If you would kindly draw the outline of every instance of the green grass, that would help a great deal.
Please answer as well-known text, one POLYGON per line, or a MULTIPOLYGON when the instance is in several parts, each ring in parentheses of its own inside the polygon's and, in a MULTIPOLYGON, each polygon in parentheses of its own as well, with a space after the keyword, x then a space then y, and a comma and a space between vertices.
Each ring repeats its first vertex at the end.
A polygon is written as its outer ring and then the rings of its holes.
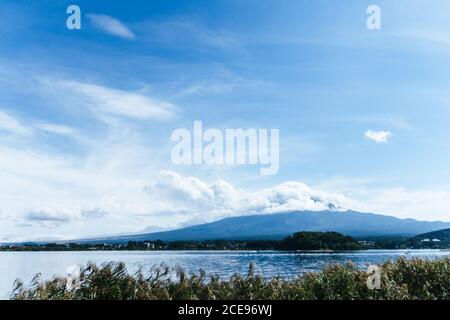
POLYGON ((411 299, 450 299, 450 257, 438 260, 427 260, 417 259, 409 260, 401 259, 391 262, 387 262, 382 265, 382 284, 380 290, 369 290, 366 285, 368 274, 351 263, 340 265, 330 265, 320 272, 311 273, 288 280, 277 278, 266 280, 253 273, 253 266, 250 266, 247 276, 234 275, 230 279, 222 280, 216 275, 208 275, 202 271, 197 274, 188 274, 181 270, 172 270, 167 267, 155 268, 146 275, 141 271, 129 275, 123 263, 110 263, 99 266, 88 264, 81 272, 80 285, 77 289, 67 290, 67 279, 62 277, 43 282, 38 274, 28 288, 17 280, 11 298, 21 300, 59 300, 63 299, 78 300, 91 300, 95 299, 108 300, 116 299, 123 300, 148 299, 156 300, 165 299, 236 299, 303 300, 380 299, 384 300, 411 299))

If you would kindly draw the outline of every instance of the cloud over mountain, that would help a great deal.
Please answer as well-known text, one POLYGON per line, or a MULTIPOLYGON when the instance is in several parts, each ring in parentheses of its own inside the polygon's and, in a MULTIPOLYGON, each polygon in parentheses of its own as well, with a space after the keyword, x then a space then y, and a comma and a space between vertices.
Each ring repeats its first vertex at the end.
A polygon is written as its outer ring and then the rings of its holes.
POLYGON ((199 218, 203 217, 205 221, 214 217, 260 213, 273 213, 303 210, 321 211, 325 210, 342 211, 357 206, 356 202, 342 195, 329 193, 313 190, 303 183, 293 181, 280 184, 273 187, 252 191, 239 189, 221 179, 211 184, 195 177, 185 177, 170 171, 162 171, 155 182, 144 190, 154 199, 165 202, 174 211, 178 212, 183 209, 190 213, 191 217, 199 218))

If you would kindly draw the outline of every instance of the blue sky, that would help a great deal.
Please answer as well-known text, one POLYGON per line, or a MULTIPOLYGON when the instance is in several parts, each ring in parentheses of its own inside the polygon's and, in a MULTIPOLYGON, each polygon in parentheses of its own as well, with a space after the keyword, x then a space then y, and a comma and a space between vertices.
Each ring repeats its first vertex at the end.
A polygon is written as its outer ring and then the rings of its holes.
POLYGON ((450 45, 449 4, 445 1, 263 1, 134 1, 4 1, 0 5, 0 193, 0 241, 30 238, 63 238, 169 228, 212 220, 231 215, 308 208, 307 196, 317 195, 348 208, 427 220, 450 220, 450 205, 446 202, 450 195, 449 60, 450 45), (280 128, 280 170, 276 176, 259 176, 259 166, 176 166, 170 162, 171 132, 177 128, 192 128, 194 120, 201 120, 206 128, 280 128), (366 28, 366 9, 371 3, 381 7, 382 30, 371 31, 366 28), (66 7, 75 3, 81 8, 82 30, 67 30, 66 25, 66 7), (390 138, 381 143, 365 137, 367 130, 391 133, 390 138))

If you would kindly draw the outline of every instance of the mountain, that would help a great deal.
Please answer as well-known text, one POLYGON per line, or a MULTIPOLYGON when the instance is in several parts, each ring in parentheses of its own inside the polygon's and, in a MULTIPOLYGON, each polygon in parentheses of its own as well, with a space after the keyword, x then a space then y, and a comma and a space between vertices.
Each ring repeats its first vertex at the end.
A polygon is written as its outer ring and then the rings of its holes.
POLYGON ((351 211, 340 212, 336 211, 302 211, 296 212, 232 217, 213 222, 170 231, 92 239, 83 240, 78 242, 85 242, 96 243, 100 242, 117 243, 132 241, 159 240, 167 241, 184 240, 200 240, 223 239, 245 240, 258 239, 264 240, 281 239, 293 233, 301 231, 316 231, 320 232, 333 231, 355 237, 378 236, 410 236, 441 229, 450 228, 450 223, 436 221, 432 222, 420 221, 412 219, 401 219, 389 216, 351 211))

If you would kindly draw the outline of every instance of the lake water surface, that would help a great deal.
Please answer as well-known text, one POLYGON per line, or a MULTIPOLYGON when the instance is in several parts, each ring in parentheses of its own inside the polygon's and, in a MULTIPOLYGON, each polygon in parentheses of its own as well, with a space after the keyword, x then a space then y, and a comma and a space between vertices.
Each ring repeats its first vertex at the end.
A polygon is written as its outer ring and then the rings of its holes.
POLYGON ((379 264, 387 260, 391 260, 401 257, 411 258, 416 257, 434 259, 450 256, 450 250, 366 250, 362 251, 323 253, 295 253, 266 251, 262 252, 250 251, 138 251, 56 252, 0 252, 0 298, 6 299, 11 291, 15 279, 22 279, 27 285, 37 273, 41 273, 44 279, 48 279, 55 275, 65 275, 68 268, 75 265, 83 266, 90 261, 99 264, 112 261, 120 261, 125 262, 129 271, 134 272, 141 268, 145 271, 163 263, 171 267, 180 267, 190 272, 197 272, 200 268, 209 273, 215 273, 226 279, 236 273, 245 274, 250 263, 254 263, 256 273, 268 278, 275 276, 279 276, 287 278, 310 271, 317 271, 330 263, 344 263, 350 260, 362 268, 370 264, 379 264))

